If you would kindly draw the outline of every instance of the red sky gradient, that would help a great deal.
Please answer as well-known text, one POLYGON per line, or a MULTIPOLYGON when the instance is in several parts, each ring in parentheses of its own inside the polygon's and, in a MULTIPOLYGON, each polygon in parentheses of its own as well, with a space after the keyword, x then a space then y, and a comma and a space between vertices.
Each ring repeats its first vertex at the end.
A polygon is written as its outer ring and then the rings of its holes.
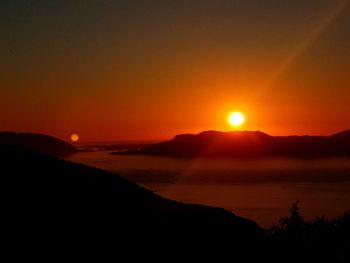
POLYGON ((21 4, 5 1, 0 4, 2 38, 1 42, 0 83, 0 130, 30 131, 49 134, 68 140, 72 133, 78 133, 82 141, 167 139, 179 133, 195 133, 204 130, 231 130, 226 120, 228 112, 236 110, 242 111, 247 116, 243 130, 260 130, 273 135, 306 134, 330 134, 350 127, 350 1, 266 1, 262 6, 261 1, 228 1, 131 1, 120 1, 116 3, 105 1, 76 1, 72 3, 50 1, 21 4))

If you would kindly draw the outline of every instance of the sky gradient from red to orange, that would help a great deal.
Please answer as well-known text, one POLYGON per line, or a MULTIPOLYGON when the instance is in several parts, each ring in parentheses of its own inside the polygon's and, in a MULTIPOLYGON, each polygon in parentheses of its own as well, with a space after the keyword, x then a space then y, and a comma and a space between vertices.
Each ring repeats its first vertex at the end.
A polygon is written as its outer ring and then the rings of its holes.
POLYGON ((260 130, 273 135, 306 134, 330 134, 350 127, 350 5, 348 0, 238 1, 229 0, 177 1, 158 1, 22 1, 0 1, 1 55, 0 70, 0 130, 29 131, 50 134, 67 140, 72 133, 77 133, 83 141, 167 139, 179 133, 195 133, 204 130, 231 130, 226 120, 229 112, 237 110, 244 112, 247 119, 243 130, 260 130))

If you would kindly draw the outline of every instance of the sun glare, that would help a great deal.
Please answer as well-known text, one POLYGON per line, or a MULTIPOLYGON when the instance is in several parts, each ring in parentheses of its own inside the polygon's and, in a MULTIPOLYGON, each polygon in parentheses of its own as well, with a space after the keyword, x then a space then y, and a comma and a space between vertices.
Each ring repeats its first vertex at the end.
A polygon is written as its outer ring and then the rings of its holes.
POLYGON ((70 138, 72 142, 77 142, 79 139, 79 135, 74 133, 74 134, 71 135, 70 138))
POLYGON ((245 118, 243 114, 240 112, 233 112, 229 114, 228 119, 229 124, 235 127, 239 127, 240 126, 245 122, 245 118))

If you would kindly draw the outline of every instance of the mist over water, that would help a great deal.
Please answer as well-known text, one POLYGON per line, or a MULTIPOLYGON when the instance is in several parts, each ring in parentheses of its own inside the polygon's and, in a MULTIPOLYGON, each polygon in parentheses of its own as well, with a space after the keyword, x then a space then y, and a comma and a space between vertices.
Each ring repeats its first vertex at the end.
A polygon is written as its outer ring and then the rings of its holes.
POLYGON ((277 222, 280 217, 288 214, 288 209, 296 200, 300 200, 301 212, 306 219, 311 219, 315 217, 324 215, 331 218, 341 215, 344 211, 350 208, 350 158, 304 159, 273 158, 249 159, 202 158, 196 159, 122 155, 111 155, 105 151, 98 151, 94 152, 83 152, 70 156, 69 160, 87 164, 114 172, 166 197, 184 202, 207 204, 207 205, 223 207, 238 215, 248 217, 253 219, 263 226, 268 226, 277 222))

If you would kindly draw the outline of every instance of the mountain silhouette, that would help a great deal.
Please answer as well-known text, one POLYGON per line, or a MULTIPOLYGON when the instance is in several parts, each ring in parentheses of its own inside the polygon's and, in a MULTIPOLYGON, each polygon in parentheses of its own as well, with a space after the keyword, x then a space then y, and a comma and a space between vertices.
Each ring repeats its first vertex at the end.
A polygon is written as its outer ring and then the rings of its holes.
POLYGON ((51 136, 39 134, 31 133, 21 133, 9 132, 5 131, 0 133, 0 145, 14 145, 22 148, 29 149, 33 151, 48 154, 55 156, 63 156, 77 152, 77 148, 63 141, 58 139, 51 136))
POLYGON ((119 176, 100 169, 55 158, 55 157, 8 145, 1 145, 0 149, 1 169, 1 181, 5 204, 2 210, 2 220, 8 231, 7 238, 24 239, 28 242, 33 242, 32 238, 48 242, 57 242, 62 239, 66 242, 95 244, 117 240, 122 242, 124 246, 137 247, 152 246, 156 249, 164 242, 179 242, 176 249, 180 252, 187 247, 191 248, 195 244, 225 250, 225 243, 228 238, 231 245, 235 244, 238 254, 241 249, 247 248, 253 249, 262 236, 262 230, 254 221, 237 216, 223 209, 201 205, 181 203, 164 198, 131 182, 119 176))
MULTIPOLYGON (((290 217, 282 218, 279 224, 263 231, 253 220, 240 217, 223 209, 201 205, 183 203, 164 198, 126 179, 98 168, 59 159, 52 155, 36 151, 37 147, 12 145, 8 142, 0 145, 0 160, 2 203, 2 228, 3 250, 14 258, 20 255, 40 257, 76 256, 90 258, 97 255, 99 259, 104 256, 117 260, 125 258, 131 260, 140 256, 143 260, 186 259, 225 261, 230 258, 238 262, 255 262, 259 261, 282 262, 348 262, 350 257, 349 252, 349 212, 331 222, 321 218, 308 222, 301 218, 296 204, 292 208, 290 217)), ((233 137, 247 144, 255 144, 257 139, 268 140, 271 136, 258 132, 236 132, 233 137)), ((199 134, 207 140, 217 136, 223 136, 225 142, 230 134, 211 131, 199 134)), ((180 135, 173 139, 178 142, 191 141, 199 135, 180 135)), ((346 132, 333 135, 338 140, 340 136, 345 142, 348 138, 346 132)))
POLYGON ((350 156, 350 130, 348 130, 329 136, 271 136, 259 131, 239 131, 229 132, 207 131, 196 134, 184 134, 175 136, 172 140, 144 147, 138 150, 133 150, 121 152, 115 152, 111 154, 131 154, 152 155, 182 157, 232 157, 239 158, 262 157, 274 156, 304 158, 329 157, 343 157, 350 156))
POLYGON ((331 137, 336 138, 343 138, 344 140, 348 140, 349 142, 350 138, 350 129, 347 129, 347 130, 331 135, 331 137))

